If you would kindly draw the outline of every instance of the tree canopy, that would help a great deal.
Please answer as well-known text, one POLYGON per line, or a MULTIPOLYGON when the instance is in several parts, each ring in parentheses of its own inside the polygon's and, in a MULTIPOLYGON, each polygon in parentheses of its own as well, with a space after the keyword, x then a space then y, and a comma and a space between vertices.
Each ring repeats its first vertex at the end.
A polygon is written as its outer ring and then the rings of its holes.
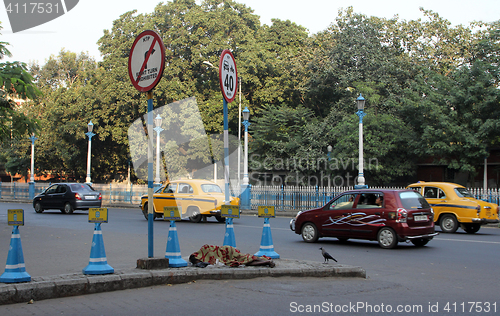
MULTIPOLYGON (((455 26, 435 12, 421 9, 424 18, 410 21, 372 17, 357 13, 351 8, 340 10, 329 28, 316 34, 309 35, 304 27, 293 22, 274 19, 271 25, 262 25, 250 7, 233 1, 205 0, 198 4, 193 0, 176 0, 158 4, 151 14, 138 14, 134 11, 121 14, 98 41, 103 61, 97 62, 87 55, 63 50, 42 65, 8 64, 0 64, 0 79, 3 85, 1 137, 24 137, 26 145, 11 149, 6 159, 21 172, 28 162, 15 159, 27 153, 29 133, 36 130, 38 139, 36 161, 37 173, 48 172, 80 180, 85 178, 87 142, 85 134, 87 124, 91 119, 94 125, 92 174, 95 181, 122 180, 132 158, 127 130, 140 119, 145 125, 146 97, 135 89, 128 78, 128 57, 133 41, 143 30, 152 29, 160 35, 166 48, 166 66, 162 79, 154 91, 154 103, 157 108, 195 96, 206 135, 183 147, 175 157, 176 170, 184 170, 191 175, 207 161, 207 151, 217 160, 220 153, 220 141, 216 141, 222 131, 222 99, 216 67, 222 50, 230 49, 235 57, 241 82, 241 105, 251 111, 250 140, 250 166, 256 172, 279 171, 330 177, 356 175, 358 151, 358 122, 355 99, 361 93, 366 100, 364 132, 365 171, 369 186, 403 182, 414 174, 418 161, 429 159, 458 171, 474 174, 479 163, 500 140, 497 131, 500 124, 499 96, 500 21, 455 26), (22 108, 16 108, 6 94, 13 93, 28 100, 22 108)), ((231 134, 238 135, 238 97, 229 106, 229 126, 231 134)), ((0 43, 0 55, 8 54, 4 43, 0 43)))

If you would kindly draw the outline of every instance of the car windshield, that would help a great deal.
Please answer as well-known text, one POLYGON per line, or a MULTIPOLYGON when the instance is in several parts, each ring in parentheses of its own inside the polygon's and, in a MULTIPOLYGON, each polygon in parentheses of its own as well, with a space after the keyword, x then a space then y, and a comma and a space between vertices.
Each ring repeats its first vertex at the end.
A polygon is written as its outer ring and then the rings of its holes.
POLYGON ((400 192, 399 194, 402 205, 405 209, 426 209, 430 208, 430 206, 422 195, 415 191, 407 191, 403 192, 400 192))
POLYGON ((222 191, 220 187, 218 185, 214 184, 203 184, 202 183, 201 188, 204 193, 211 193, 215 192, 218 193, 222 193, 222 191))
POLYGON ((93 188, 86 184, 71 184, 70 187, 71 187, 71 191, 75 192, 88 191, 94 191, 93 188))
POLYGON ((459 197, 465 197, 474 198, 474 196, 465 188, 456 188, 454 189, 458 196, 459 197))

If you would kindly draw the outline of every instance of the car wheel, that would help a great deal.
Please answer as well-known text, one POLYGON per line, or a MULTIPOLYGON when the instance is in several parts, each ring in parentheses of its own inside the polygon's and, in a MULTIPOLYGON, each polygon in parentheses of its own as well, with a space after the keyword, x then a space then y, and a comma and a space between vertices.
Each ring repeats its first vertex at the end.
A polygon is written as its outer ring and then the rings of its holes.
POLYGON ((461 224, 461 228, 467 233, 469 234, 473 234, 479 231, 481 227, 481 225, 479 224, 461 224))
POLYGON ((72 214, 74 210, 72 206, 69 202, 66 202, 63 209, 61 211, 62 213, 67 214, 72 214))
POLYGON ((441 218, 440 223, 441 230, 445 233, 455 233, 458 228, 458 222, 455 216, 451 214, 446 214, 441 218))
POLYGON ((225 218, 221 216, 217 215, 215 216, 216 220, 220 223, 224 223, 225 222, 225 218))
POLYGON ((377 240, 380 246, 385 249, 390 249, 395 248, 398 242, 396 234, 393 229, 388 227, 384 227, 378 232, 377 236, 377 240))
POLYGON ((426 245, 430 240, 431 239, 425 238, 420 238, 416 239, 412 239, 411 241, 414 245, 418 247, 422 247, 426 245))
POLYGON ((188 214, 190 214, 189 219, 191 222, 195 223, 199 223, 202 219, 202 215, 199 211, 198 208, 192 207, 189 209, 188 210, 188 214))
MULTIPOLYGON (((142 212, 146 220, 148 220, 148 203, 145 203, 143 208, 142 212)), ((154 221, 157 216, 156 217, 156 214, 153 218, 154 221)), ((154 210, 153 211, 154 213, 154 210)))
POLYGON ((301 233, 302 237, 305 242, 312 243, 317 241, 319 236, 318 235, 318 231, 316 227, 313 223, 306 223, 302 228, 301 233))
POLYGON ((36 202, 34 208, 36 213, 41 213, 45 210, 42 207, 41 203, 40 202, 36 202))

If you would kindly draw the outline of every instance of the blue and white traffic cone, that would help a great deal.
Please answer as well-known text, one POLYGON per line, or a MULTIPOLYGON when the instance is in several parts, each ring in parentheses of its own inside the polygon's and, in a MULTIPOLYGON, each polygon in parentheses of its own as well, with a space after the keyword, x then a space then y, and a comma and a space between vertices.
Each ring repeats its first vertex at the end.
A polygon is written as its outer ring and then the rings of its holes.
POLYGON ((269 218, 265 218, 263 230, 262 235, 260 248, 259 252, 255 253, 254 255, 259 257, 261 256, 265 256, 269 257, 273 259, 279 259, 280 255, 274 251, 273 241, 272 240, 272 235, 269 220, 269 218))
POLYGON ((175 221, 171 220, 170 223, 169 233, 166 248, 165 258, 169 259, 169 267, 186 267, 188 262, 181 258, 181 254, 178 237, 177 230, 175 223, 175 221))
POLYGON ((31 276, 26 272, 24 259, 23 254, 21 241, 18 226, 13 227, 9 251, 7 259, 5 271, 0 277, 0 282, 4 283, 8 283, 27 282, 31 281, 31 276))
POLYGON ((83 269, 83 274, 90 274, 94 275, 101 274, 107 274, 114 273, 114 269, 107 262, 107 260, 103 241, 101 227, 101 223, 95 223, 94 233, 90 255, 89 263, 87 267, 83 269))
POLYGON ((226 229, 223 246, 230 246, 236 248, 236 244, 235 239, 233 224, 233 219, 231 218, 226 218, 226 229))

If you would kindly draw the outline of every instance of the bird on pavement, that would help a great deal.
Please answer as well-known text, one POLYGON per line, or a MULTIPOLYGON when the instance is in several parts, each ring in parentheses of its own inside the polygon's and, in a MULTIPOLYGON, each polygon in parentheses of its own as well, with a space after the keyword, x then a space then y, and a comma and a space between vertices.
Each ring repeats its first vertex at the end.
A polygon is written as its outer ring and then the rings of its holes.
POLYGON ((335 261, 336 262, 338 261, 332 257, 326 250, 321 247, 319 248, 322 252, 322 254, 325 260, 324 264, 325 263, 328 263, 328 260, 331 259, 335 261))

